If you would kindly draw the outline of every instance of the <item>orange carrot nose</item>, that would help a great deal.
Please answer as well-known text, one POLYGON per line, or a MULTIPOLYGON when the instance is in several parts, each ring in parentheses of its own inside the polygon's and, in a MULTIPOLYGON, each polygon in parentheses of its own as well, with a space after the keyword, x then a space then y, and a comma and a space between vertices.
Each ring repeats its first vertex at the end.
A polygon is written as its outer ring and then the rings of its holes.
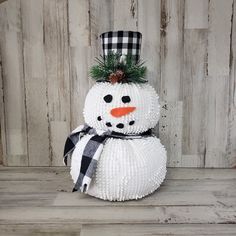
POLYGON ((111 115, 115 117, 120 117, 128 114, 132 112, 137 108, 135 107, 117 107, 119 108, 115 108, 110 111, 111 115))

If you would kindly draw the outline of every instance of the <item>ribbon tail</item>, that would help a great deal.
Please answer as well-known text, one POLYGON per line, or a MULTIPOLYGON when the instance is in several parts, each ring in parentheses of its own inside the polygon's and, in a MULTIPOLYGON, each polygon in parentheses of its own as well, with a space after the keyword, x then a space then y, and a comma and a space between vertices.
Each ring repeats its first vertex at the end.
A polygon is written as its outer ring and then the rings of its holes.
POLYGON ((75 147, 75 145, 70 138, 69 136, 66 140, 64 148, 64 153, 63 157, 64 163, 67 167, 68 162, 68 158, 73 151, 75 147))
POLYGON ((76 191, 80 190, 82 192, 86 192, 89 188, 93 176, 96 170, 99 159, 103 149, 103 142, 105 142, 106 138, 105 136, 101 136, 95 135, 90 139, 86 145, 82 156, 81 163, 80 173, 76 182, 74 189, 76 191))
MULTIPOLYGON (((68 162, 68 157, 70 157, 74 150, 77 143, 80 139, 82 134, 84 131, 80 125, 79 127, 78 127, 67 137, 64 148, 63 160, 65 165, 67 166, 68 162)), ((87 125, 86 128, 87 130, 87 125)))

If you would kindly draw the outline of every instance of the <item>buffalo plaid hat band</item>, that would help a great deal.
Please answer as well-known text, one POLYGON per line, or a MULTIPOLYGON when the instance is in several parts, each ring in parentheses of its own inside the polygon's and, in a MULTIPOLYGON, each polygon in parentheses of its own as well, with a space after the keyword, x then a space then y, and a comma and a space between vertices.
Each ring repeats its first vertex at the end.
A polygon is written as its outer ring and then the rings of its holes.
POLYGON ((102 44, 103 54, 104 56, 108 55, 108 53, 112 51, 116 53, 117 52, 123 55, 132 55, 133 59, 137 62, 139 61, 140 55, 142 36, 143 35, 139 32, 127 31, 111 31, 101 34, 100 36, 102 44))

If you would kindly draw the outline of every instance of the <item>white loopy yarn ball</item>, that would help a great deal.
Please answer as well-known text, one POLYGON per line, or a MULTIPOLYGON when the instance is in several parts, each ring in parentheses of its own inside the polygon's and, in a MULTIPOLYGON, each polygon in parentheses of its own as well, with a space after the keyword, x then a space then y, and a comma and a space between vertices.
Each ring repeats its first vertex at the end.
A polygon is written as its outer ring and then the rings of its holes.
MULTIPOLYGON (((121 139, 109 138, 104 145, 95 174, 92 179, 92 182, 87 192, 88 194, 105 200, 116 201, 121 201, 141 198, 151 193, 157 189, 165 178, 166 170, 166 151, 158 138, 152 136, 150 137, 143 137, 139 139, 131 139, 127 140, 121 139)), ((109 130, 127 134, 138 134, 146 131, 151 128, 154 128, 159 119, 160 108, 157 94, 151 86, 147 84, 123 83, 125 84, 117 83, 113 84, 105 82, 101 82, 95 84, 89 91, 85 101, 84 112, 85 122, 90 126, 98 130, 105 131, 109 130)), ((81 159, 84 148, 91 135, 87 134, 78 142, 72 155, 71 170, 72 180, 76 183, 79 173, 81 163, 81 159)))
POLYGON ((140 133, 146 131, 151 128, 155 127, 159 119, 159 114, 160 108, 158 100, 158 96, 154 89, 148 84, 122 83, 124 84, 118 83, 113 84, 106 82, 101 82, 95 84, 90 90, 87 95, 85 102, 84 110, 84 114, 85 122, 90 126, 94 128, 106 131, 106 130, 110 130, 122 133, 129 134, 133 134, 140 133), (111 113, 112 109, 121 107, 134 107, 135 110, 126 115, 119 117, 114 117, 111 113), (105 102, 106 98, 111 99, 106 101, 105 102), (123 124, 123 127, 120 125, 117 124, 123 124))
MULTIPOLYGON (((166 172, 166 153, 165 149, 158 138, 154 137, 145 137, 147 138, 127 140, 110 138, 105 144, 97 166, 96 172, 93 178, 87 193, 90 195, 106 200, 115 201, 121 201, 141 198, 155 191, 160 185, 164 179, 166 172)), ((77 146, 72 156, 71 173, 74 183, 76 183, 79 173, 81 162, 81 156, 83 149, 91 135, 86 135, 77 146)))

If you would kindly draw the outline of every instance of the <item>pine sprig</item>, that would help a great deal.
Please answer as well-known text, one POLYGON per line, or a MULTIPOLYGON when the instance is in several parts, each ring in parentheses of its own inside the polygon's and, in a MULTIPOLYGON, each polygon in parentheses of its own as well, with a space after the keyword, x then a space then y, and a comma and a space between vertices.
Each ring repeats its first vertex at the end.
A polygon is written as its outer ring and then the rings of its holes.
POLYGON ((144 66, 144 62, 140 60, 137 62, 134 61, 132 55, 128 55, 124 57, 119 53, 110 52, 107 56, 103 57, 101 55, 100 58, 96 58, 97 65, 92 66, 90 70, 90 75, 94 80, 99 81, 103 81, 114 82, 127 83, 131 82, 136 83, 145 83, 148 81, 145 79, 146 71, 146 67, 144 66))

